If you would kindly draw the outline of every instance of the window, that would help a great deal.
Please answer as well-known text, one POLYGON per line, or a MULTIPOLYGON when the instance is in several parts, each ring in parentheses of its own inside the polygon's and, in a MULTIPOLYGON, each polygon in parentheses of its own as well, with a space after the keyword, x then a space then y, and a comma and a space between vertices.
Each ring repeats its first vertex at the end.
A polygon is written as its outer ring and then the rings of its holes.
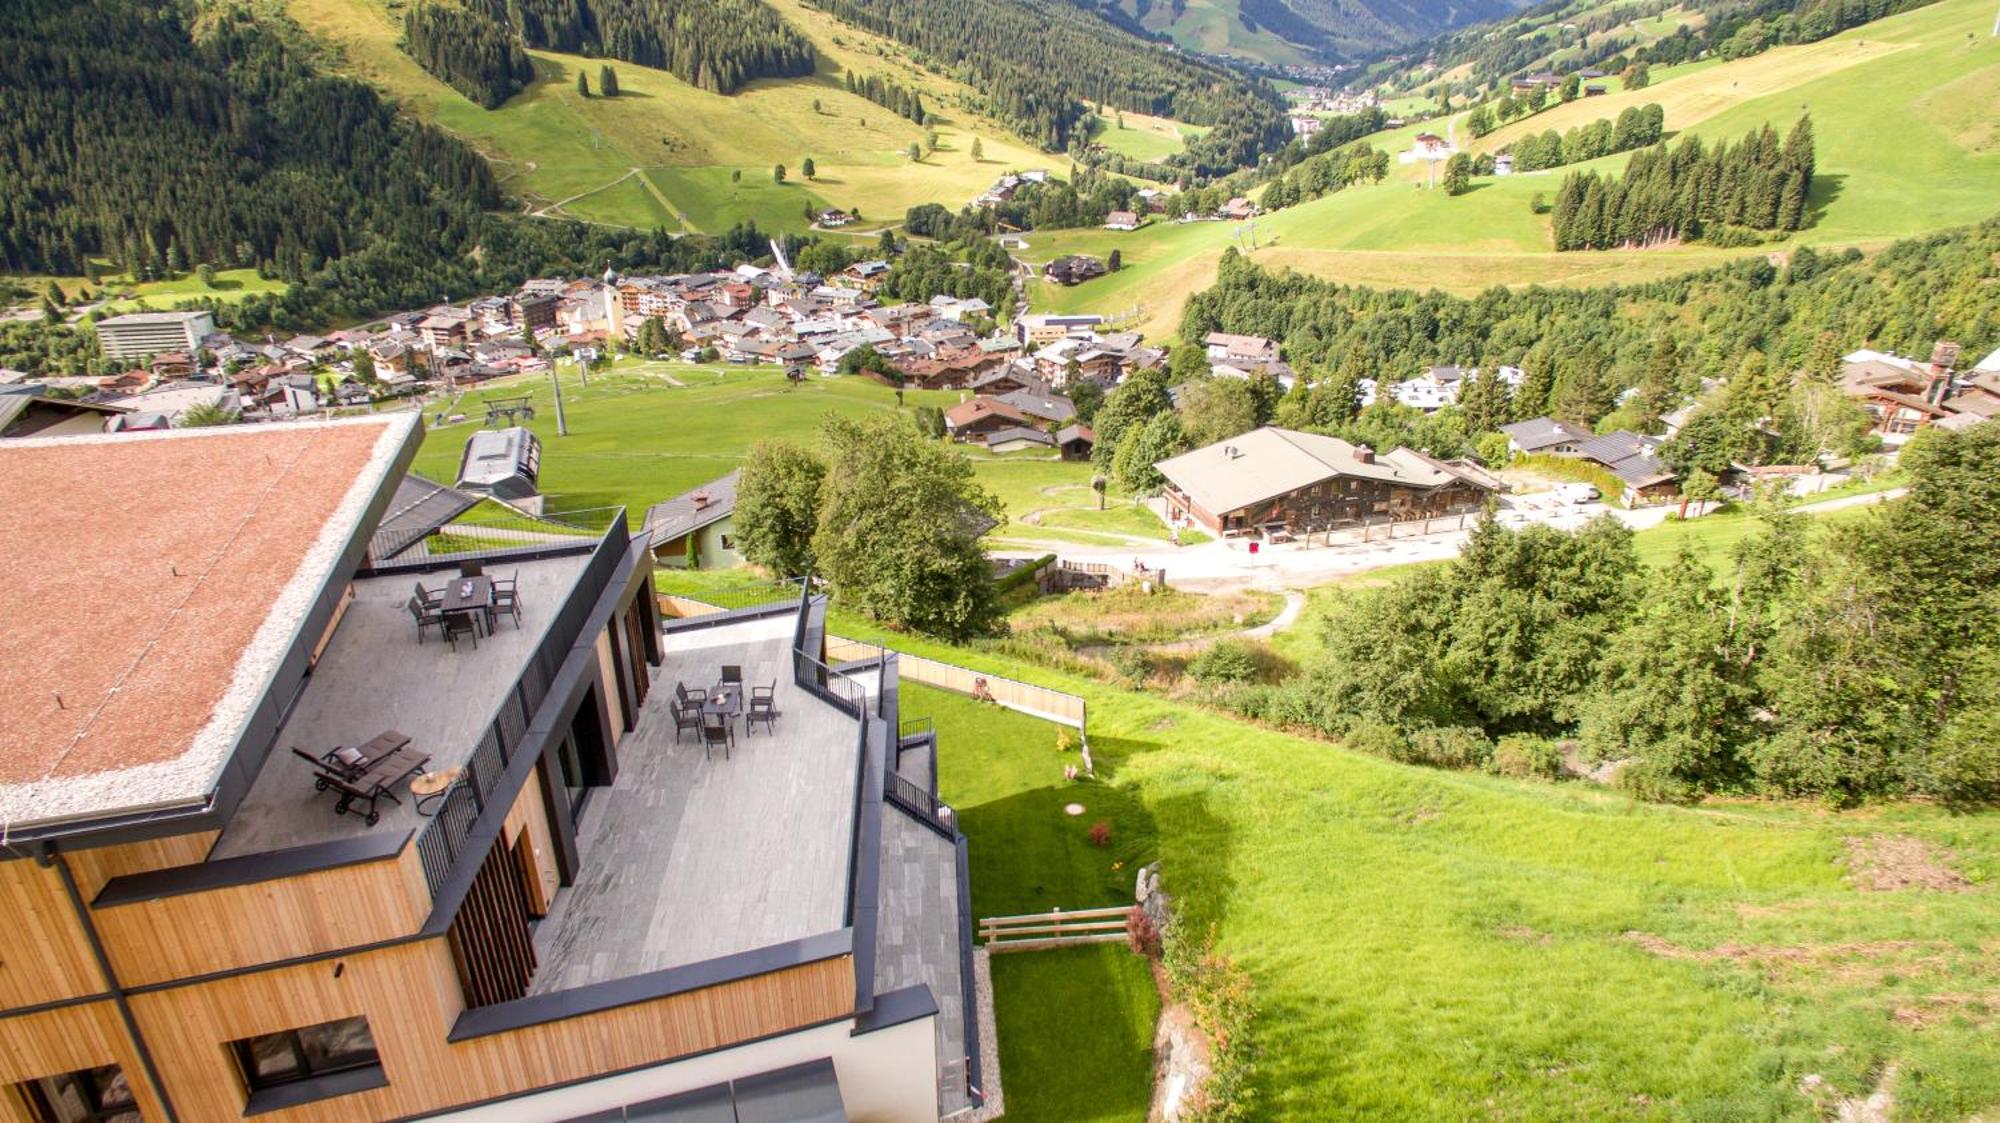
POLYGON ((114 1065, 30 1081, 19 1086, 28 1108, 30 1118, 39 1123, 138 1123, 141 1117, 136 1107, 131 1089, 119 1067, 114 1065))
POLYGON ((335 1073, 379 1067, 380 1061, 365 1017, 353 1017, 233 1042, 233 1048, 248 1086, 255 1091, 335 1073))
POLYGON ((733 535, 723 533, 720 537, 722 550, 735 550, 733 535))

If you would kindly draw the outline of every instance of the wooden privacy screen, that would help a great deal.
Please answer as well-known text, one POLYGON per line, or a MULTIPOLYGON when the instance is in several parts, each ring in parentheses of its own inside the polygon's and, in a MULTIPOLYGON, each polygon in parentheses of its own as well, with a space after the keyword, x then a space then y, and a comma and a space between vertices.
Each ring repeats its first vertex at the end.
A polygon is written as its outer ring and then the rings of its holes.
POLYGON ((469 1007, 478 1007, 525 997, 537 962, 528 925, 528 902, 520 868, 511 849, 497 842, 488 853, 448 934, 469 1007))

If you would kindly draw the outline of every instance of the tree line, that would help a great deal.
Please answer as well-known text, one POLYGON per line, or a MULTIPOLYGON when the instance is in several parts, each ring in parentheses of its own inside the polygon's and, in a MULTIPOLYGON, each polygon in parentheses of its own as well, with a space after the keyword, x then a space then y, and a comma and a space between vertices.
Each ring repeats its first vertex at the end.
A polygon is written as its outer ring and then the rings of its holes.
POLYGON ((1284 424, 1350 435, 1381 448, 1404 442, 1442 456, 1473 454, 1497 425, 1546 414, 1599 427, 1649 431, 1659 416, 1702 394, 1704 378, 1727 380, 1715 411, 1727 417, 1728 443, 1711 445, 1745 463, 1789 462, 1846 440, 1836 402, 1807 399, 1838 373, 1839 356, 1860 346, 1924 354, 1937 339, 1976 341, 2000 338, 2000 217, 1979 225, 1896 243, 1869 257, 1852 250, 1831 255, 1800 247, 1781 268, 1762 256, 1647 284, 1556 289, 1494 287, 1470 298, 1429 291, 1376 289, 1258 268, 1234 250, 1224 251, 1215 285, 1188 298, 1175 355, 1196 349, 1209 331, 1223 331, 1275 338, 1301 379, 1275 409, 1284 424), (1483 374, 1462 392, 1459 405, 1425 416, 1381 400, 1363 414, 1356 398, 1361 378, 1386 386, 1443 363, 1479 367, 1483 374), (1521 368, 1525 378, 1512 390, 1491 375, 1504 365, 1521 368))
POLYGON ((1048 150, 1061 151, 1087 140, 1093 105, 1105 105, 1214 127, 1169 161, 1200 174, 1219 174, 1254 163, 1261 154, 1283 147, 1290 135, 1282 101, 1271 87, 1215 64, 1169 50, 1112 25, 1088 9, 1060 0, 999 0, 954 6, 947 17, 925 0, 811 0, 841 21, 910 46, 926 63, 965 82, 984 97, 987 111, 1048 150))
POLYGON ((485 109, 496 109, 533 80, 535 72, 531 57, 503 24, 464 8, 423 2, 406 11, 401 48, 427 71, 485 109))
POLYGON ((576 54, 605 56, 665 70, 699 89, 730 94, 752 79, 808 76, 816 69, 812 45, 773 10, 757 0, 476 0, 490 19, 513 30, 528 46, 576 54))
POLYGON ((845 86, 848 92, 856 94, 918 124, 926 123, 928 114, 919 92, 876 75, 859 78, 850 70, 845 77, 845 86))
POLYGON ((1553 228, 1557 250, 1599 249, 1701 239, 1721 245, 1755 244, 1759 232, 1791 232, 1803 228, 1812 217, 1807 203, 1814 170, 1814 147, 1809 117, 1803 115, 1784 139, 1769 125, 1737 142, 1705 146, 1699 137, 1688 136, 1672 147, 1662 144, 1634 155, 1622 176, 1589 172, 1565 176, 1554 201, 1553 228))
POLYGON ((1686 549, 1661 568, 1639 562, 1630 530, 1608 517, 1572 533, 1541 526, 1512 531, 1484 519, 1458 558, 1380 589, 1347 594, 1320 621, 1326 652, 1281 686, 1243 688, 1231 700, 1257 717, 1311 726, 1399 760, 1553 777, 1565 766, 1563 741, 1583 766, 1610 765, 1627 788, 1649 799, 1691 800, 1719 792, 1815 797, 1843 805, 1877 797, 1922 796, 1965 806, 2000 800, 2000 557, 1990 549, 1992 520, 2000 516, 2000 425, 1990 422, 1963 432, 1924 431, 1902 453, 1910 493, 1857 521, 1812 534, 1807 518, 1774 504, 1759 511, 1760 528, 1730 551, 1719 581, 1708 560, 1686 549))
POLYGON ((1586 125, 1574 126, 1561 135, 1551 128, 1539 134, 1529 134, 1507 146, 1503 151, 1512 154, 1514 171, 1524 172, 1551 168, 1654 145, 1660 142, 1663 134, 1664 114, 1662 105, 1654 103, 1624 109, 1616 119, 1601 118, 1586 125))

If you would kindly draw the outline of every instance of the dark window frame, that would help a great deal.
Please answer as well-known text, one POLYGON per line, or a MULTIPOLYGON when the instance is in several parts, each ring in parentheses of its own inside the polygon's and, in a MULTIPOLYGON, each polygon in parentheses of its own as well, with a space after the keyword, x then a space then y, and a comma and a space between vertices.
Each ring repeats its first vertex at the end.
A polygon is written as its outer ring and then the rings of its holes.
POLYGON ((229 1047, 248 1090, 253 1094, 334 1075, 381 1068, 381 1058, 365 1014, 258 1035, 230 1042, 229 1047), (367 1054, 336 1061, 315 1061, 312 1050, 308 1048, 306 1033, 359 1021, 369 1037, 367 1054), (297 1066, 291 1071, 281 1074, 260 1074, 255 1044, 272 1039, 282 1040, 297 1066))
POLYGON ((23 1081, 15 1085, 31 1118, 41 1123, 72 1123, 59 1113, 43 1085, 47 1082, 68 1080, 82 1087, 85 1116, 73 1123, 120 1123, 125 1120, 142 1120, 135 1093, 119 1065, 113 1064, 23 1081), (104 1104, 105 1094, 115 1082, 124 1078, 124 1102, 104 1104))

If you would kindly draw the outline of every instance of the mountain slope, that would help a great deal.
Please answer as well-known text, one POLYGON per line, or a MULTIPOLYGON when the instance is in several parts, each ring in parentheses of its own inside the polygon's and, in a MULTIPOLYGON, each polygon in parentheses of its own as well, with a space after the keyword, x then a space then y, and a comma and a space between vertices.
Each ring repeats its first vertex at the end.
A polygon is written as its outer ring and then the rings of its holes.
POLYGON ((1177 0, 1113 0, 1105 6, 1146 31, 1167 36, 1185 50, 1278 66, 1353 58, 1421 40, 1451 30, 1506 17, 1523 5, 1513 0, 1177 0))

